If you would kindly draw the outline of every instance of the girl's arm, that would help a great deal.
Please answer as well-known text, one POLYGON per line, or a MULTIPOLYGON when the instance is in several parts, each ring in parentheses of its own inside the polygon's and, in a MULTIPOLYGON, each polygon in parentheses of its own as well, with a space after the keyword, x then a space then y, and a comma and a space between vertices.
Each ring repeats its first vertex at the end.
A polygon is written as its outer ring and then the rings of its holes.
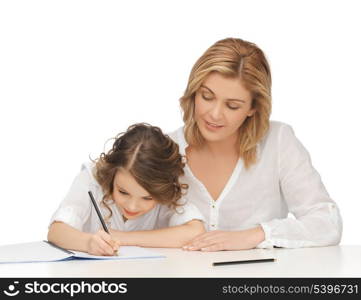
POLYGON ((86 233, 78 230, 69 225, 62 222, 53 222, 50 227, 48 233, 48 240, 59 246, 63 248, 68 249, 84 252, 87 252, 94 255, 113 255, 115 251, 119 248, 119 243, 113 240, 111 236, 102 230, 99 230, 96 234, 86 233))
POLYGON ((52 217, 50 223, 48 234, 48 240, 61 247, 68 249, 85 252, 95 255, 114 255, 114 249, 120 246, 113 240, 109 234, 101 230, 95 233, 86 233, 82 231, 85 222, 89 219, 92 208, 88 192, 90 189, 96 196, 97 192, 95 187, 96 183, 91 174, 88 164, 83 164, 80 172, 75 178, 66 196, 61 203, 59 207, 52 217))
POLYGON ((205 229, 202 221, 196 220, 192 220, 184 224, 166 228, 151 230, 139 231, 135 231, 127 232, 115 230, 111 230, 111 233, 114 238, 118 240, 121 245, 127 245, 147 247, 179 248, 184 246, 191 240, 200 234, 204 233, 205 229))
POLYGON ((63 248, 85 252, 87 252, 87 246, 90 234, 82 232, 62 222, 53 222, 50 227, 48 233, 47 237, 49 241, 63 248))

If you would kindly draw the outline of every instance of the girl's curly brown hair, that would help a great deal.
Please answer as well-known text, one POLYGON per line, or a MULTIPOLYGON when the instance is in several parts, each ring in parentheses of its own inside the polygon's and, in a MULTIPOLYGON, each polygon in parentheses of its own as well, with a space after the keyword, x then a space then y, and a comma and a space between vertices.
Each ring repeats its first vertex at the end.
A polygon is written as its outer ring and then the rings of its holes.
POLYGON ((94 176, 102 188, 104 195, 101 203, 107 208, 110 213, 107 220, 112 216, 112 212, 109 206, 113 201, 112 197, 113 189, 113 182, 117 171, 122 168, 128 171, 132 175, 139 185, 143 187, 157 202, 167 205, 173 209, 180 205, 176 202, 183 196, 183 190, 187 189, 188 185, 179 183, 179 177, 184 174, 183 169, 185 165, 180 154, 178 145, 168 136, 162 133, 160 128, 144 123, 140 123, 129 126, 125 133, 121 133, 116 136, 111 150, 106 153, 101 153, 100 157, 94 161, 96 163, 95 167, 94 176))

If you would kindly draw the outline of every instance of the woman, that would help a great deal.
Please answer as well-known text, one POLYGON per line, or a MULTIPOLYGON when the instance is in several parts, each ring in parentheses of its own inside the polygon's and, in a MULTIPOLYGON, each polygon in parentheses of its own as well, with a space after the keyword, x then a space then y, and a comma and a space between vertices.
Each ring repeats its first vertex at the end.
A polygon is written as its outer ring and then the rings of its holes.
POLYGON ((189 185, 188 197, 198 207, 205 217, 208 232, 200 235, 186 245, 184 249, 209 251, 280 247, 292 248, 335 245, 340 242, 342 230, 342 221, 336 204, 329 196, 317 172, 312 166, 309 154, 295 136, 291 127, 283 123, 269 121, 271 109, 271 75, 269 65, 262 51, 255 44, 238 39, 228 38, 217 42, 200 57, 192 69, 184 96, 180 99, 185 126, 169 135, 179 144, 181 154, 186 155, 187 159, 183 181, 189 185), (288 217, 288 213, 292 213, 293 217, 288 217))

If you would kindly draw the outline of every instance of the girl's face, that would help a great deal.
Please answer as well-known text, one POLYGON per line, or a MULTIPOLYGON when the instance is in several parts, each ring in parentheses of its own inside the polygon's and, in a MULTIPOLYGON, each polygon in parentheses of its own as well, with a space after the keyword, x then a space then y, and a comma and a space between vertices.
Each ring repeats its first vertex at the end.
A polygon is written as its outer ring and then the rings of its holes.
POLYGON ((252 101, 251 93, 245 88, 239 78, 228 78, 216 72, 210 74, 203 83, 196 93, 195 98, 195 120, 204 139, 209 142, 230 141, 237 141, 239 129, 247 117, 252 116, 256 110, 251 109, 252 101))
POLYGON ((146 190, 138 184, 132 175, 125 169, 120 169, 122 170, 118 170, 115 176, 113 184, 113 193, 112 195, 113 199, 123 215, 127 219, 134 219, 148 212, 153 209, 156 205, 156 200, 152 198, 146 190))

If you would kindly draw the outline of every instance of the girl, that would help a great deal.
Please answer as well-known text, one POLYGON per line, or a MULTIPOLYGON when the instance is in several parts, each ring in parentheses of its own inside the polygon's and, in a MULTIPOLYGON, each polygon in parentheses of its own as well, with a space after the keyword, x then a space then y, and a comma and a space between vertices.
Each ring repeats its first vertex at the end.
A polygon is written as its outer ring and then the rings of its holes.
POLYGON ((177 145, 158 128, 145 124, 136 124, 129 127, 126 133, 117 136, 111 150, 107 154, 102 153, 98 159, 91 163, 83 164, 81 171, 75 179, 68 193, 51 219, 48 235, 48 240, 64 248, 85 252, 95 255, 112 255, 120 245, 134 245, 148 247, 180 247, 205 230, 202 223, 203 218, 195 206, 187 202, 182 195, 187 186, 179 182, 179 176, 183 175, 183 168, 184 164, 177 145), (101 224, 87 192, 92 192, 110 229, 110 235, 101 229, 101 224))
POLYGON ((337 205, 329 196, 317 172, 313 167, 308 153, 297 138, 289 125, 279 122, 269 122, 271 110, 271 75, 269 65, 261 49, 254 44, 240 39, 228 38, 217 42, 206 51, 195 64, 191 72, 186 90, 180 101, 185 125, 170 135, 180 146, 180 152, 187 157, 184 182, 189 185, 188 194, 189 198, 204 214, 208 231, 189 242, 186 249, 208 251, 282 247, 292 248, 335 245, 340 242, 342 230, 342 222, 337 205))

